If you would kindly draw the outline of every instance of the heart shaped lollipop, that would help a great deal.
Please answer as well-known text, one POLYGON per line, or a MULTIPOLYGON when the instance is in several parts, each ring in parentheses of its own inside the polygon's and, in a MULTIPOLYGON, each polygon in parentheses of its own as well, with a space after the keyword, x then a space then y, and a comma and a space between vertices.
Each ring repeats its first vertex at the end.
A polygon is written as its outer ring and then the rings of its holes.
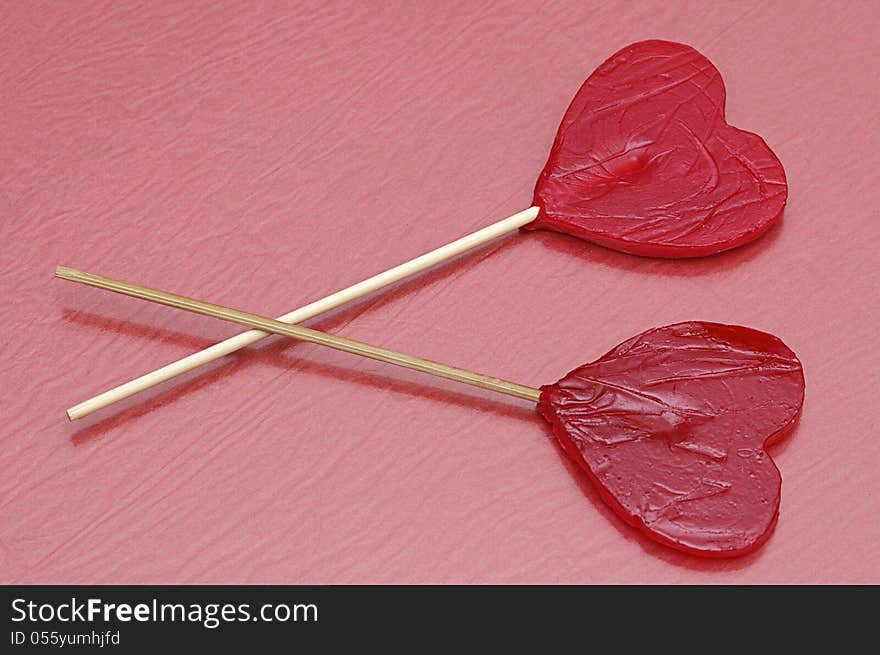
POLYGON ((782 212, 787 196, 786 178, 781 163, 761 137, 726 124, 724 114, 726 91, 720 74, 708 59, 687 45, 655 40, 631 44, 610 57, 584 82, 563 118, 548 161, 537 182, 533 203, 541 208, 538 218, 525 229, 553 229, 631 254, 661 257, 690 257, 708 255, 739 246, 762 235, 782 212))
MULTIPOLYGON (((632 254, 679 258, 707 255, 744 244, 764 233, 782 211, 788 193, 781 164, 759 137, 727 125, 724 120, 725 87, 712 63, 689 46, 661 41, 647 41, 628 46, 603 63, 581 88, 564 117, 545 168, 538 179, 532 207, 418 257, 279 317, 281 322, 298 324, 519 229, 549 228, 632 254)), ((267 334, 251 329, 70 407, 68 417, 77 419, 259 341, 267 334)))
POLYGON ((57 277, 242 324, 262 331, 288 336, 533 401, 544 417, 553 424, 555 435, 567 453, 586 470, 608 504, 624 519, 665 545, 706 556, 734 556, 753 550, 766 539, 776 519, 780 494, 780 475, 763 448, 792 426, 803 402, 804 384, 801 366, 793 352, 774 336, 742 327, 699 322, 684 323, 650 330, 628 340, 597 361, 579 367, 558 382, 539 389, 247 313, 59 266, 57 277))
POLYGON ((766 539, 776 521, 780 499, 781 476, 764 447, 788 432, 800 411, 805 391, 802 367, 794 353, 774 336, 743 327, 701 322, 689 322, 653 329, 624 342, 599 359, 576 369, 554 384, 543 387, 538 409, 552 425, 560 445, 589 475, 605 500, 623 519, 656 540, 679 549, 704 555, 729 556, 750 552, 766 539))

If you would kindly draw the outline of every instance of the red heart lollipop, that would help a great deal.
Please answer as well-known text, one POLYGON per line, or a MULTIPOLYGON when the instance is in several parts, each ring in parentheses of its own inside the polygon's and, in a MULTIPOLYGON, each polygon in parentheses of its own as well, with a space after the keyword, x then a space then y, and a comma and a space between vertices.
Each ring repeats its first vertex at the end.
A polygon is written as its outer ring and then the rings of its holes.
POLYGON ((597 361, 579 367, 558 382, 539 389, 244 312, 59 266, 58 277, 229 321, 398 365, 535 402, 568 454, 586 470, 610 506, 627 521, 668 546, 708 556, 733 556, 751 551, 767 538, 777 516, 780 493, 780 474, 763 448, 793 425, 803 403, 804 383, 800 361, 777 337, 747 328, 700 322, 683 323, 649 330, 623 343, 597 361))
POLYGON ((660 257, 692 257, 708 255, 739 246, 762 235, 782 212, 788 194, 783 166, 761 137, 726 124, 724 113, 726 92, 720 73, 703 55, 687 45, 654 40, 629 45, 605 61, 582 85, 563 118, 546 165, 537 182, 533 204, 541 208, 538 219, 525 229, 545 228, 570 234, 630 254, 660 257))
MULTIPOLYGON (((283 322, 300 323, 521 228, 549 228, 633 254, 667 257, 691 257, 711 254, 746 243, 766 231, 781 212, 788 194, 782 166, 760 137, 726 125, 723 114, 725 91, 719 74, 707 59, 686 45, 651 40, 626 47, 601 65, 582 86, 564 117, 547 164, 538 181, 532 207, 280 317, 283 322)), ((255 330, 235 336, 98 395, 67 410, 73 420, 257 342, 267 334, 255 330)))
POLYGON ((776 337, 743 327, 701 322, 687 322, 650 330, 626 341, 596 361, 577 368, 556 383, 543 387, 538 409, 554 428, 555 436, 568 454, 588 473, 606 502, 625 520, 654 539, 678 549, 709 556, 734 556, 752 551, 768 537, 779 512, 781 477, 764 446, 783 436, 794 425, 804 398, 803 368, 794 353, 776 337))

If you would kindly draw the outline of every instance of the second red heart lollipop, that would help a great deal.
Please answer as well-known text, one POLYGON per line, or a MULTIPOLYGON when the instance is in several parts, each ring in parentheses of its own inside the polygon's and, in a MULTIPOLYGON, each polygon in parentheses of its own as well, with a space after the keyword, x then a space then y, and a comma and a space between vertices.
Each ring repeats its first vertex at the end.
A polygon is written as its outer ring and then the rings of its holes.
POLYGON ((702 322, 681 323, 647 331, 628 340, 594 362, 580 366, 559 381, 539 389, 239 311, 58 266, 57 277, 207 315, 402 366, 535 402, 567 453, 588 473, 605 500, 623 519, 664 544, 696 554, 719 557, 741 555, 759 546, 767 537, 777 517, 781 478, 764 447, 792 427, 803 403, 804 381, 801 365, 794 353, 774 336, 744 327, 702 322))

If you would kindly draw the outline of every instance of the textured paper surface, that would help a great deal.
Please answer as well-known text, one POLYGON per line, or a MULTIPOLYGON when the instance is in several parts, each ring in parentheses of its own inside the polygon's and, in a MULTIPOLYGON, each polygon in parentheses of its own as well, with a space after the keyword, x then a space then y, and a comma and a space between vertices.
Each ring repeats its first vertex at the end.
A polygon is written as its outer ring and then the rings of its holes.
POLYGON ((608 2, 459 4, 435 9, 408 2, 372 8, 322 3, 150 4, 86 3, 9 3, 0 8, 0 294, 4 324, 0 469, 0 582, 110 583, 573 582, 879 582, 877 293, 880 245, 876 4, 860 1, 835 8, 799 3, 608 2), (66 422, 65 407, 235 333, 236 327, 51 279, 60 263, 275 316, 524 208, 569 100, 592 69, 622 45, 649 37, 687 42, 709 57, 725 78, 730 123, 762 135, 785 164, 791 195, 782 223, 753 245, 702 261, 662 261, 634 258, 551 233, 521 233, 310 325, 363 340, 539 386, 648 327, 695 319, 746 325, 779 335, 803 361, 808 386, 803 416, 792 436, 771 451, 783 474, 781 521, 764 548, 733 561, 704 561, 657 546, 617 519, 554 443, 549 427, 528 405, 312 346, 273 340, 76 424, 66 422))

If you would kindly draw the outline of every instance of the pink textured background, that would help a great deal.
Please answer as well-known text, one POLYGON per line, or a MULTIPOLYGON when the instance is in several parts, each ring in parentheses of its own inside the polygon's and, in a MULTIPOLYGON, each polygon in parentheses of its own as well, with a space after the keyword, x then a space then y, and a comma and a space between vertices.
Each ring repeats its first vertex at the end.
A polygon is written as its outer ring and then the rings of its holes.
POLYGON ((0 4, 0 283, 3 323, 0 472, 0 582, 106 583, 190 582, 880 582, 877 309, 880 185, 877 65, 880 47, 876 3, 792 3, 604 2, 455 3, 435 10, 426 3, 18 3, 0 4), (671 262, 632 258, 550 233, 519 234, 311 324, 322 329, 533 384, 547 383, 644 328, 689 319, 739 323, 778 334, 800 355, 807 374, 807 399, 800 427, 773 453, 783 473, 782 515, 775 534, 759 553, 733 561, 702 561, 655 545, 618 521, 554 444, 548 428, 528 405, 315 347, 276 340, 76 424, 66 422, 65 407, 238 331, 236 327, 51 279, 58 262, 275 316, 525 207, 564 109, 587 74, 615 49, 646 37, 691 43, 717 64, 728 86, 728 120, 764 136, 786 165, 791 197, 782 224, 754 245, 706 260, 671 262))

